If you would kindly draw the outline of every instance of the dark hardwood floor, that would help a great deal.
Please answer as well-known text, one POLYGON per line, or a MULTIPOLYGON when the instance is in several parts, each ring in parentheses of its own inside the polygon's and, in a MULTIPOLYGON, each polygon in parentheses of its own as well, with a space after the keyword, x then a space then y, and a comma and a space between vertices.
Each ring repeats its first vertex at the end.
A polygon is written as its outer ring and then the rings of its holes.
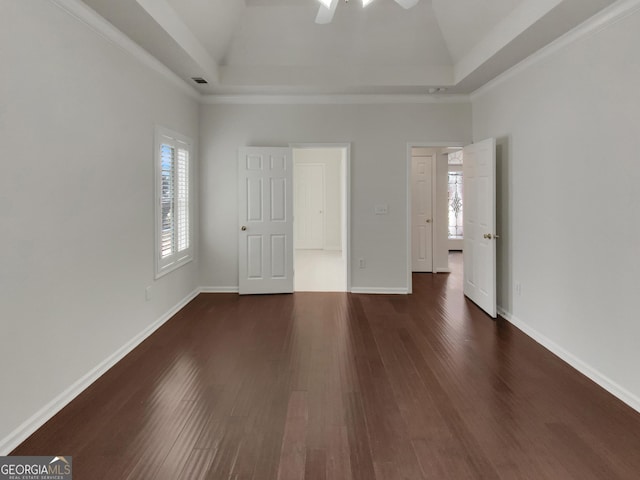
POLYGON ((202 294, 14 451, 14 455, 72 455, 75 480, 126 479, 319 479, 393 480, 398 479, 640 479, 640 416, 500 318, 494 322, 461 295, 460 257, 454 257, 455 272, 449 275, 415 274, 413 296, 298 293, 291 295, 241 297, 231 294, 202 294))

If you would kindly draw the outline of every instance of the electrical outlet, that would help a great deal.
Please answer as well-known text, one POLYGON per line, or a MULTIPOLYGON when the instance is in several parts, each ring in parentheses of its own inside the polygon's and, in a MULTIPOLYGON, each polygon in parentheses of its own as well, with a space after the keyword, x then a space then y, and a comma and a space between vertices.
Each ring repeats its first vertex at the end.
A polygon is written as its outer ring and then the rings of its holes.
POLYGON ((521 294, 521 286, 520 282, 516 281, 515 284, 515 291, 518 296, 522 295, 521 294))
POLYGON ((374 207, 374 211, 376 215, 384 215, 388 214, 388 205, 386 204, 380 204, 382 205, 377 205, 374 207))
POLYGON ((366 263, 365 259, 361 258, 359 260, 359 268, 362 269, 366 268, 366 263))
POLYGON ((151 286, 147 286, 145 290, 145 297, 146 301, 150 301, 152 297, 152 288, 151 286))

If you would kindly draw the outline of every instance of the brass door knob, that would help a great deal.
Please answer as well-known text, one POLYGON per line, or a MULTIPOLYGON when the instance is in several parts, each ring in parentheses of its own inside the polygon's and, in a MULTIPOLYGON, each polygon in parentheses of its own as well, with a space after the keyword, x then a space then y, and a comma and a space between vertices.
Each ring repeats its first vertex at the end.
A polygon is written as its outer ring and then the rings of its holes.
POLYGON ((426 223, 431 223, 432 220, 430 219, 426 219, 426 223))
POLYGON ((489 240, 493 238, 491 234, 484 234, 484 238, 486 239, 490 239, 489 240))
POLYGON ((242 226, 241 229, 242 231, 246 231, 247 229, 247 227, 246 226, 242 226))

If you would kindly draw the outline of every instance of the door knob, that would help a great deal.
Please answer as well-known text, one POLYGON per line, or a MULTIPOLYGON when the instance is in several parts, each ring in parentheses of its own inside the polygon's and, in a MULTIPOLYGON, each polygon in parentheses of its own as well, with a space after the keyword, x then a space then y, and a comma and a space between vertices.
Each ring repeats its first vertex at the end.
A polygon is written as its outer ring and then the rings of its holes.
POLYGON ((482 236, 486 239, 490 239, 489 240, 493 238, 491 234, 484 234, 484 236, 482 236))
POLYGON ((242 226, 241 229, 242 231, 246 231, 247 229, 247 227, 246 226, 242 226))
POLYGON ((426 219, 426 223, 431 223, 432 220, 430 219, 426 219))

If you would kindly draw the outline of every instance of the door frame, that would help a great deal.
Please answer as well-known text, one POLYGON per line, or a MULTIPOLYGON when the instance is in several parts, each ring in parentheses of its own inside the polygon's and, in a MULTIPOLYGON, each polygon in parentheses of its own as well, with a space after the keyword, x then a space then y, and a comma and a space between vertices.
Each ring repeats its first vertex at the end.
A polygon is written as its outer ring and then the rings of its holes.
POLYGON ((344 161, 342 167, 342 185, 341 187, 344 198, 343 210, 344 216, 342 226, 342 247, 345 258, 346 274, 346 292, 351 292, 352 287, 351 282, 351 142, 339 142, 335 143, 289 143, 289 148, 294 149, 315 149, 330 148, 343 149, 344 153, 344 161))
MULTIPOLYGON (((406 258, 407 276, 407 293, 412 294, 412 190, 411 186, 412 180, 412 148, 429 148, 464 147, 468 143, 456 141, 450 141, 448 142, 408 142, 406 153, 406 205, 407 211, 406 222, 407 254, 406 258)), ((437 207, 437 187, 436 178, 437 154, 432 165, 432 225, 432 266, 433 274, 437 272, 434 253, 436 245, 436 233, 438 230, 437 207)))

